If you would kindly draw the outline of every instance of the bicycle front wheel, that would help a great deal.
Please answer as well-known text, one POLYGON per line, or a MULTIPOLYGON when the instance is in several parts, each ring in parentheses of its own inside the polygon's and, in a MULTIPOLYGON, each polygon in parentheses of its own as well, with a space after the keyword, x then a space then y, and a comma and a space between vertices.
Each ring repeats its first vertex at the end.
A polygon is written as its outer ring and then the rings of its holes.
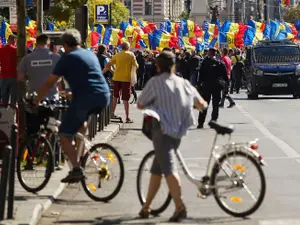
MULTIPOLYGON (((154 151, 150 151, 150 152, 146 154, 141 163, 138 170, 137 181, 137 191, 139 200, 142 205, 143 206, 146 200, 146 196, 148 191, 148 187, 147 182, 151 181, 150 180, 150 170, 154 159, 155 153, 154 151), (143 185, 143 180, 147 180, 146 185, 143 185)), ((172 198, 169 192, 168 187, 166 187, 165 181, 162 181, 159 189, 156 195, 156 198, 152 201, 151 208, 151 214, 153 215, 157 215, 161 213, 166 210, 170 203, 172 198)))
POLYGON ((116 149, 108 144, 100 143, 95 145, 84 155, 82 162, 82 166, 85 170, 85 175, 87 179, 82 180, 82 185, 85 192, 90 198, 96 201, 108 202, 116 196, 119 192, 122 186, 124 179, 124 167, 122 159, 120 155, 116 149))
POLYGON ((217 203, 225 212, 235 217, 245 217, 250 215, 256 211, 262 203, 266 192, 266 183, 263 171, 257 160, 252 155, 242 152, 230 152, 230 153, 222 155, 219 160, 214 166, 211 178, 211 185, 213 188, 213 193, 217 203))
POLYGON ((17 162, 17 176, 20 183, 23 188, 28 192, 35 193, 43 189, 48 183, 50 178, 53 171, 53 161, 52 148, 49 141, 42 137, 36 135, 31 137, 24 142, 18 155, 17 162))

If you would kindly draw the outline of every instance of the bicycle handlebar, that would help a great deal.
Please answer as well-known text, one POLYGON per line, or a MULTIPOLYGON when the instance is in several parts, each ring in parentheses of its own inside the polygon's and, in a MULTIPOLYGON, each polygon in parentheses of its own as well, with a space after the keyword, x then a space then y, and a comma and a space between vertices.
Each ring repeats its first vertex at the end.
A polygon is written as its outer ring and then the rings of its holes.
POLYGON ((67 99, 63 98, 60 97, 58 100, 51 100, 47 98, 46 98, 37 105, 34 102, 36 95, 35 93, 31 94, 26 94, 26 96, 24 100, 25 104, 25 110, 30 113, 37 113, 38 109, 42 108, 46 108, 51 110, 60 109, 67 109, 70 104, 70 103, 67 99))

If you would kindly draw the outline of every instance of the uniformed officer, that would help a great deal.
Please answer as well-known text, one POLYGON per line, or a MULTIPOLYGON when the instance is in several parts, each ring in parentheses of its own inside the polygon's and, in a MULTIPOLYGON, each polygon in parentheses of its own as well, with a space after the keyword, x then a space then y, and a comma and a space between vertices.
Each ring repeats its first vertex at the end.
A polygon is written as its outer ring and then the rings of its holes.
MULTIPOLYGON (((225 65, 216 59, 216 49, 213 48, 209 49, 207 57, 203 61, 201 65, 198 84, 200 88, 201 95, 205 101, 209 104, 212 97, 212 103, 213 109, 211 117, 211 120, 217 121, 219 114, 219 104, 221 97, 221 91, 224 87, 224 86, 228 81, 227 71, 225 65)), ((207 112, 207 109, 199 112, 198 121, 198 127, 199 129, 203 128, 207 112)))
MULTIPOLYGON (((60 59, 60 55, 54 53, 49 50, 49 37, 45 34, 40 34, 36 39, 36 47, 32 53, 27 55, 23 58, 19 64, 17 69, 18 73, 18 80, 21 81, 29 80, 27 85, 29 93, 38 92, 42 85, 46 82, 48 78, 51 74, 56 64, 60 59)), ((41 121, 45 115, 45 114, 40 115, 39 113, 38 120, 36 115, 26 114, 27 130, 27 134, 36 133, 39 129, 41 121)), ((48 100, 56 100, 59 98, 59 94, 57 85, 55 85, 49 92, 47 96, 48 100)))

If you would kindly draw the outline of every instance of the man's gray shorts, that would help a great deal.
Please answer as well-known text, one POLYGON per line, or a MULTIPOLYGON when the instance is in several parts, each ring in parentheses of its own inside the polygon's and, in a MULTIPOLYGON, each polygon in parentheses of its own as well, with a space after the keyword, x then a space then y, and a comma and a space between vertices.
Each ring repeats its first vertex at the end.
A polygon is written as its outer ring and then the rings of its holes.
POLYGON ((154 147, 155 152, 155 156, 151 169, 151 173, 157 175, 162 175, 167 176, 173 174, 177 171, 175 160, 175 152, 178 148, 180 144, 181 140, 173 138, 167 135, 162 134, 161 130, 159 129, 154 132, 153 133, 152 139, 154 147))

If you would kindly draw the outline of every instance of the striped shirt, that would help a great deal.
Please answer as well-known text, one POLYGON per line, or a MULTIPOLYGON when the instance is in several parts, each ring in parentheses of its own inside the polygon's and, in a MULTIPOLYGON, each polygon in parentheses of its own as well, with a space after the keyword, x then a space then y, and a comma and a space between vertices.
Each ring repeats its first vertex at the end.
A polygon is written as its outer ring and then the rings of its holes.
POLYGON ((190 82, 173 74, 171 75, 164 73, 164 74, 151 78, 147 83, 142 93, 139 97, 137 104, 138 104, 146 108, 150 108, 157 112, 160 117, 160 121, 162 129, 163 134, 170 136, 174 138, 179 139, 186 134, 187 130, 191 125, 195 124, 195 120, 193 112, 194 99, 200 100, 200 96, 196 89, 190 84, 190 82))

